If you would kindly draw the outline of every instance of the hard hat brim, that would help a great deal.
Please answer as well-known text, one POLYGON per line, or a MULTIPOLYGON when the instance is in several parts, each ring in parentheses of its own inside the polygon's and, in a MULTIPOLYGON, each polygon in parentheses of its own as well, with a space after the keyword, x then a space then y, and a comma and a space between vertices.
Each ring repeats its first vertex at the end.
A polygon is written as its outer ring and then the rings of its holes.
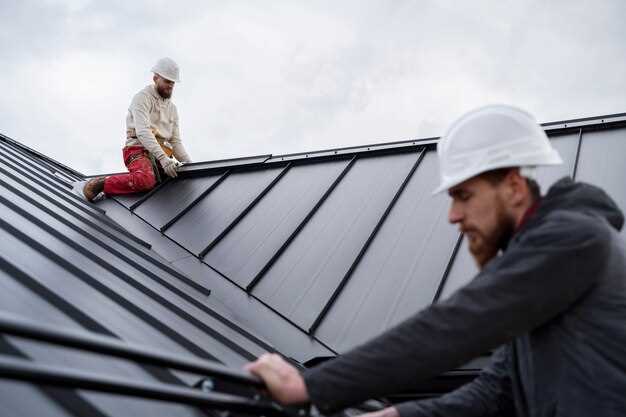
POLYGON ((152 72, 157 75, 158 75, 163 78, 169 81, 176 82, 176 83, 180 83, 180 79, 172 79, 172 77, 168 77, 155 71, 152 72))
MULTIPOLYGON (((443 181, 440 184, 432 193, 433 196, 445 191, 470 179, 489 171, 504 168, 513 167, 510 165, 505 163, 501 165, 496 164, 478 172, 470 173, 472 174, 443 181)), ((539 162, 520 163, 516 166, 520 167, 527 166, 551 166, 564 164, 559 152, 553 149, 549 157, 539 162)))

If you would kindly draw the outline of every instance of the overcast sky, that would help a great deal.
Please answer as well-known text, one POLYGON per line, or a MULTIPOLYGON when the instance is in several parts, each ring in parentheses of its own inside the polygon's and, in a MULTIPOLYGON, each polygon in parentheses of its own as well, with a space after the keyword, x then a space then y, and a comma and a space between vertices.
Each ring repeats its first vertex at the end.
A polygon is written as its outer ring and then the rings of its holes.
POLYGON ((125 116, 132 96, 151 81, 150 67, 161 56, 170 56, 180 64, 183 81, 176 85, 173 99, 179 108, 182 138, 194 161, 272 153, 276 154, 442 135, 450 122, 470 108, 490 103, 511 103, 527 109, 543 122, 626 111, 626 1, 611 1, 255 1, 16 1, 0 1, 0 55, 2 82, 0 101, 0 132, 87 174, 122 171, 121 150, 125 136, 125 116))

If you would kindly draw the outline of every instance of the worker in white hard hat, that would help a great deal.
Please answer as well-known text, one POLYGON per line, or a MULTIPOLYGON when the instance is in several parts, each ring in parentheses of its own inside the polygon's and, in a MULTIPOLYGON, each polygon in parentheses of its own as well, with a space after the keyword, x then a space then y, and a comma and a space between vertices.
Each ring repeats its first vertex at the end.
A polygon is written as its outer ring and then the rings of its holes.
POLYGON ((423 310, 378 337, 302 374, 276 354, 265 354, 245 368, 263 379, 274 398, 284 404, 309 403, 327 415, 370 398, 410 392, 420 383, 459 366, 493 349, 492 362, 471 382, 441 397, 397 404, 367 415, 371 417, 482 416, 617 416, 626 414, 626 245, 620 234, 624 221, 623 213, 604 191, 591 185, 561 178, 541 197, 539 187, 524 171, 530 167, 561 164, 561 158, 532 116, 517 108, 502 105, 479 108, 458 119, 437 145, 442 180, 435 192, 447 191, 451 199, 449 221, 457 225, 469 243, 469 249, 480 269, 476 277, 449 297, 423 310))
POLYGON ((191 159, 182 143, 179 128, 179 118, 176 106, 171 99, 175 84, 180 81, 180 68, 171 58, 163 58, 158 60, 151 70, 153 74, 153 84, 146 86, 134 96, 129 107, 126 120, 126 141, 123 150, 123 161, 129 172, 125 174, 94 178, 86 182, 81 193, 90 202, 102 195, 118 195, 148 191, 168 177, 176 178, 178 167, 183 163, 190 163, 191 159))

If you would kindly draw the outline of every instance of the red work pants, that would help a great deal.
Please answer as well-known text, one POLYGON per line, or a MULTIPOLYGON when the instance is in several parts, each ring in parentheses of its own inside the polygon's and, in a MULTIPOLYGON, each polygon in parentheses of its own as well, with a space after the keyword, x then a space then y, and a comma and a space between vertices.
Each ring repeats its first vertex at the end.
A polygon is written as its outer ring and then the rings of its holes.
POLYGON ((117 195, 141 192, 145 192, 151 190, 157 183, 148 152, 141 146, 131 146, 123 148, 123 156, 124 162, 129 172, 128 174, 124 174, 114 175, 106 177, 104 187, 104 193, 107 195, 117 195))

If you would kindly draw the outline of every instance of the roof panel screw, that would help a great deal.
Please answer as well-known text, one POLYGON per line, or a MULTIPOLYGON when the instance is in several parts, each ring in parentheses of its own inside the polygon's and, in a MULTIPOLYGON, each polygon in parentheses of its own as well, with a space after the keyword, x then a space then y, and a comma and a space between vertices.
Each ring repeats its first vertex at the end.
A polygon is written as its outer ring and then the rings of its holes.
POLYGON ((201 386, 201 390, 205 392, 211 392, 214 390, 215 386, 215 385, 212 379, 208 378, 206 378, 202 381, 201 386))

